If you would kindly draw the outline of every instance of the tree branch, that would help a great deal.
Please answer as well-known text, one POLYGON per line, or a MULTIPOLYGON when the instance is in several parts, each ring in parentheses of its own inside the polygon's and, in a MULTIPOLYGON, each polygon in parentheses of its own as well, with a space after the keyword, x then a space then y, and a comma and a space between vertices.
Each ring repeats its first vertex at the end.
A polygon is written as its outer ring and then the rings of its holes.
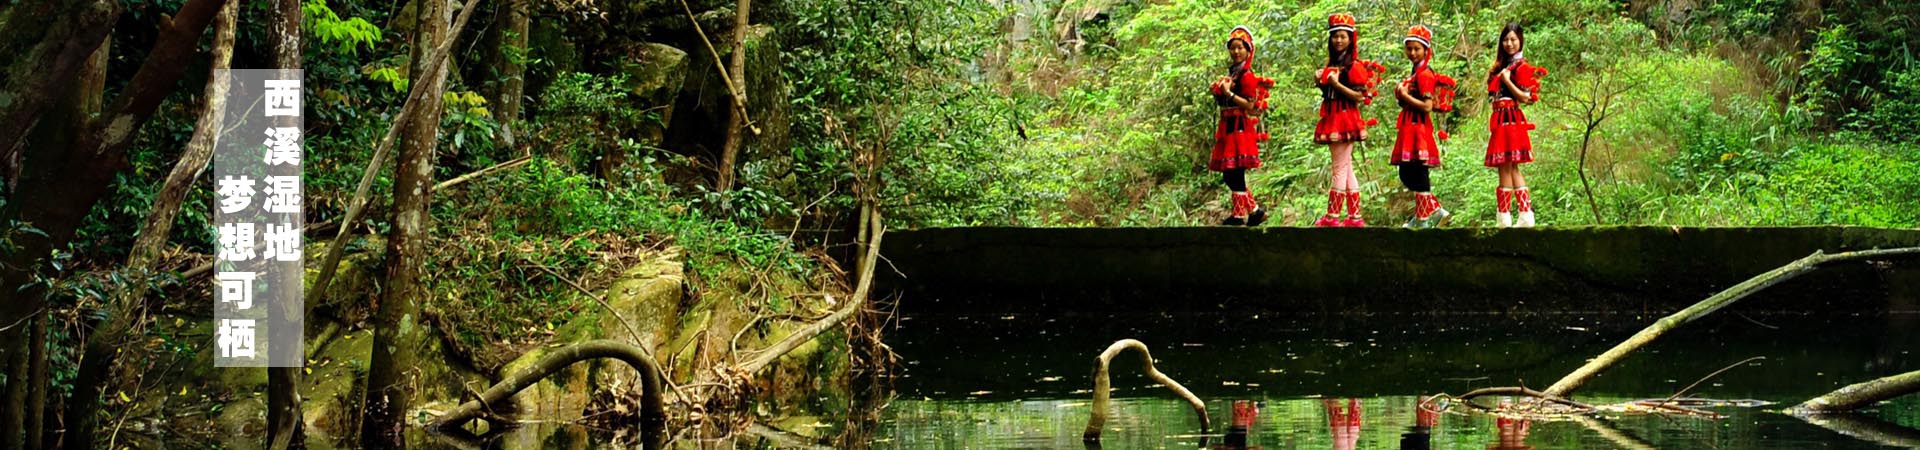
POLYGON ((1761 274, 1731 287, 1685 309, 1665 317, 1560 379, 1543 392, 1556 396, 1566 396, 1590 379, 1636 350, 1651 343, 1668 331, 1712 313, 1761 290, 1819 268, 1824 264, 1861 259, 1920 255, 1920 246, 1894 249, 1859 251, 1829 254, 1819 251, 1781 267, 1761 274))

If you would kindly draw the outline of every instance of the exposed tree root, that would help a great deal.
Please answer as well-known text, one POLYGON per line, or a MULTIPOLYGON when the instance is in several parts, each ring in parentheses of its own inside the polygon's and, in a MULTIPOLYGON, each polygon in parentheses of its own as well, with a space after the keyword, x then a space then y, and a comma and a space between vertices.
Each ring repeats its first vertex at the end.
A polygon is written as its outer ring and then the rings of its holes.
POLYGON ((1204 402, 1175 380, 1158 371, 1147 347, 1142 342, 1132 339, 1123 339, 1112 344, 1097 357, 1093 392, 1094 398, 1088 423, 1083 434, 1083 441, 1090 442, 1099 441, 1110 407, 1110 393, 1109 364, 1112 359, 1128 349, 1137 350, 1142 358, 1147 375, 1155 381, 1165 386, 1188 402, 1195 412, 1203 435, 1208 433, 1210 423, 1204 402))

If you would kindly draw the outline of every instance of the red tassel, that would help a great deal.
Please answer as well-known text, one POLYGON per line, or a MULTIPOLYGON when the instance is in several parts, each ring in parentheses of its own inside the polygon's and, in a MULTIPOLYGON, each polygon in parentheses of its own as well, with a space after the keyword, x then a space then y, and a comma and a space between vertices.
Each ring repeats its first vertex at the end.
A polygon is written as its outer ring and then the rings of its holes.
POLYGON ((1440 130, 1438 133, 1438 140, 1446 140, 1450 137, 1448 133, 1444 130, 1440 130))

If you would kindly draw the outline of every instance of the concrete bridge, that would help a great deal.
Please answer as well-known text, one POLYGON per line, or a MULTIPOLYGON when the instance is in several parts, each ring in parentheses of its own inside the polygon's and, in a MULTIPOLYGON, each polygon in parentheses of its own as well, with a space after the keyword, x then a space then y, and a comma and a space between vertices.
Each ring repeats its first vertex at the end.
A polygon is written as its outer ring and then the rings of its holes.
MULTIPOLYGON (((1679 309, 1736 283, 1813 253, 1920 246, 1920 230, 1847 227, 1707 228, 1626 226, 1577 228, 1403 230, 1392 228, 1340 229, 1288 228, 948 228, 888 232, 877 279, 881 288, 902 295, 902 310, 918 313, 1136 310, 1142 312, 1200 312, 1230 310, 1289 312, 1531 312, 1566 311, 1663 312, 1679 309)), ((1914 311, 1920 297, 1920 260, 1840 263, 1783 283, 1745 301, 1738 308, 1775 311, 1914 311)))

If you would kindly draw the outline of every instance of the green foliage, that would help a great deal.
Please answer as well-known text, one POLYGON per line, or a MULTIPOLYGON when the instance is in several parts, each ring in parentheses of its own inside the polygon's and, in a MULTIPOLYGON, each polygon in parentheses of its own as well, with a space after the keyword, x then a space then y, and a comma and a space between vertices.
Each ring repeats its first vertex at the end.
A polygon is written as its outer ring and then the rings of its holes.
POLYGON ((308 0, 302 6, 304 22, 309 25, 308 34, 318 38, 322 44, 335 46, 333 51, 350 55, 357 55, 360 46, 370 47, 382 41, 382 30, 358 16, 342 20, 328 5, 325 0, 308 0))
POLYGON ((583 171, 588 170, 592 163, 614 152, 638 153, 638 144, 625 142, 625 134, 641 128, 645 124, 659 124, 659 117, 655 110, 637 100, 626 87, 628 81, 625 74, 601 75, 578 72, 559 74, 540 98, 539 113, 526 131, 532 136, 545 136, 542 145, 557 149, 571 167, 583 171), (554 130, 549 135, 540 130, 554 130))

